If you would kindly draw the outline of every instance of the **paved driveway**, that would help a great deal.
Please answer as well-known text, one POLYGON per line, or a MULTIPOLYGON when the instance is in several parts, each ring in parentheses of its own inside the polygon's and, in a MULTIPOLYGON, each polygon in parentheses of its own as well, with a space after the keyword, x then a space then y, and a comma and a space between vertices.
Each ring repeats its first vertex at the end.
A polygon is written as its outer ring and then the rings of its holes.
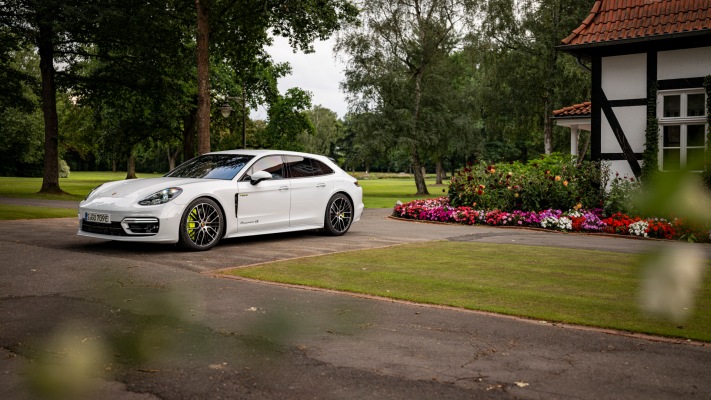
POLYGON ((389 398, 488 398, 573 399, 626 398, 635 399, 710 398, 711 386, 706 373, 711 364, 711 347, 641 339, 476 313, 354 297, 347 295, 211 277, 212 270, 280 259, 429 240, 457 240, 527 244, 637 252, 659 246, 658 242, 516 230, 414 223, 386 219, 388 210, 369 210, 345 237, 331 238, 312 233, 288 234, 226 241, 207 253, 178 252, 174 247, 117 243, 77 237, 75 219, 0 222, 0 261, 0 399, 34 398, 23 383, 29 375, 25 370, 49 353, 51 366, 74 348, 81 352, 94 342, 107 349, 92 382, 97 384, 91 397, 124 398, 317 398, 336 399, 389 398), (63 330, 68 338, 61 348, 47 340, 63 330))

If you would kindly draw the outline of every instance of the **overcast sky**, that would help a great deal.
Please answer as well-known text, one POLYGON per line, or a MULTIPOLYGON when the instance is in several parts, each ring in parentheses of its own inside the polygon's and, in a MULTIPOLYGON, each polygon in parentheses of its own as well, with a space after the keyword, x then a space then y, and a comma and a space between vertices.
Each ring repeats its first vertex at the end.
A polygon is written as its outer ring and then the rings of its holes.
MULTIPOLYGON (((278 86, 281 93, 292 87, 298 87, 312 93, 312 105, 320 105, 337 113, 340 118, 344 117, 347 110, 345 96, 339 91, 339 84, 344 78, 342 71, 343 67, 342 63, 337 62, 332 51, 332 41, 319 41, 314 44, 315 52, 310 54, 294 53, 286 38, 276 37, 273 45, 267 49, 275 62, 289 62, 292 68, 292 74, 279 79, 278 86)), ((261 119, 266 118, 266 111, 258 110, 257 115, 252 116, 261 119)))

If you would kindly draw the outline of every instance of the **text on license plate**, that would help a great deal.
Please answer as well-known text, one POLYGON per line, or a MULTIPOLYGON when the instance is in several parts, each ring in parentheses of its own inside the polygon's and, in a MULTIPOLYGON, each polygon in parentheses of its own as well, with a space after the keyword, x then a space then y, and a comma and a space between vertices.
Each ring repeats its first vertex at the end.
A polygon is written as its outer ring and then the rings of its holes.
POLYGON ((104 223, 108 224, 111 222, 110 219, 110 214, 100 213, 85 213, 84 220, 90 222, 104 223))

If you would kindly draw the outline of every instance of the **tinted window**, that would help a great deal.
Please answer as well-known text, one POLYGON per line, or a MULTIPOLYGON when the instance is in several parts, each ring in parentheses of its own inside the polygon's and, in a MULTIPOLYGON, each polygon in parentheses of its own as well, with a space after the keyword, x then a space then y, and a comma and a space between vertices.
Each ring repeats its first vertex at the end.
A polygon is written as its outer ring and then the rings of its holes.
POLYGON ((325 164, 317 160, 305 157, 297 156, 287 156, 288 174, 288 178, 296 178, 318 176, 333 173, 333 170, 325 164))
POLYGON ((314 171, 312 166, 311 159, 303 157, 297 156, 287 156, 288 174, 288 178, 296 178, 309 177, 314 175, 314 171))
POLYGON ((325 175, 334 173, 333 169, 324 163, 314 159, 312 161, 312 165, 314 168, 316 175, 325 175))
POLYGON ((242 179, 243 180, 248 180, 253 173, 261 171, 265 171, 271 173, 274 180, 283 179, 284 175, 283 168, 283 163, 282 156, 276 155, 274 156, 267 156, 260 159, 250 168, 242 179))
POLYGON ((209 154, 197 157, 187 161, 165 175, 167 177, 192 178, 215 179, 232 180, 254 156, 229 154, 209 154))

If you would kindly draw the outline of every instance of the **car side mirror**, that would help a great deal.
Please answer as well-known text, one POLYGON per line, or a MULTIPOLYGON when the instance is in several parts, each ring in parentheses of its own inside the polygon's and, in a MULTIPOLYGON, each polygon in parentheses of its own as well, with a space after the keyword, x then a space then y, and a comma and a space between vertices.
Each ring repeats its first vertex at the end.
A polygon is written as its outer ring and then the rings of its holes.
POLYGON ((250 182, 252 185, 256 185, 262 181, 266 180, 270 180, 274 177, 271 176, 273 175, 266 171, 259 171, 254 173, 253 173, 250 178, 250 182))

